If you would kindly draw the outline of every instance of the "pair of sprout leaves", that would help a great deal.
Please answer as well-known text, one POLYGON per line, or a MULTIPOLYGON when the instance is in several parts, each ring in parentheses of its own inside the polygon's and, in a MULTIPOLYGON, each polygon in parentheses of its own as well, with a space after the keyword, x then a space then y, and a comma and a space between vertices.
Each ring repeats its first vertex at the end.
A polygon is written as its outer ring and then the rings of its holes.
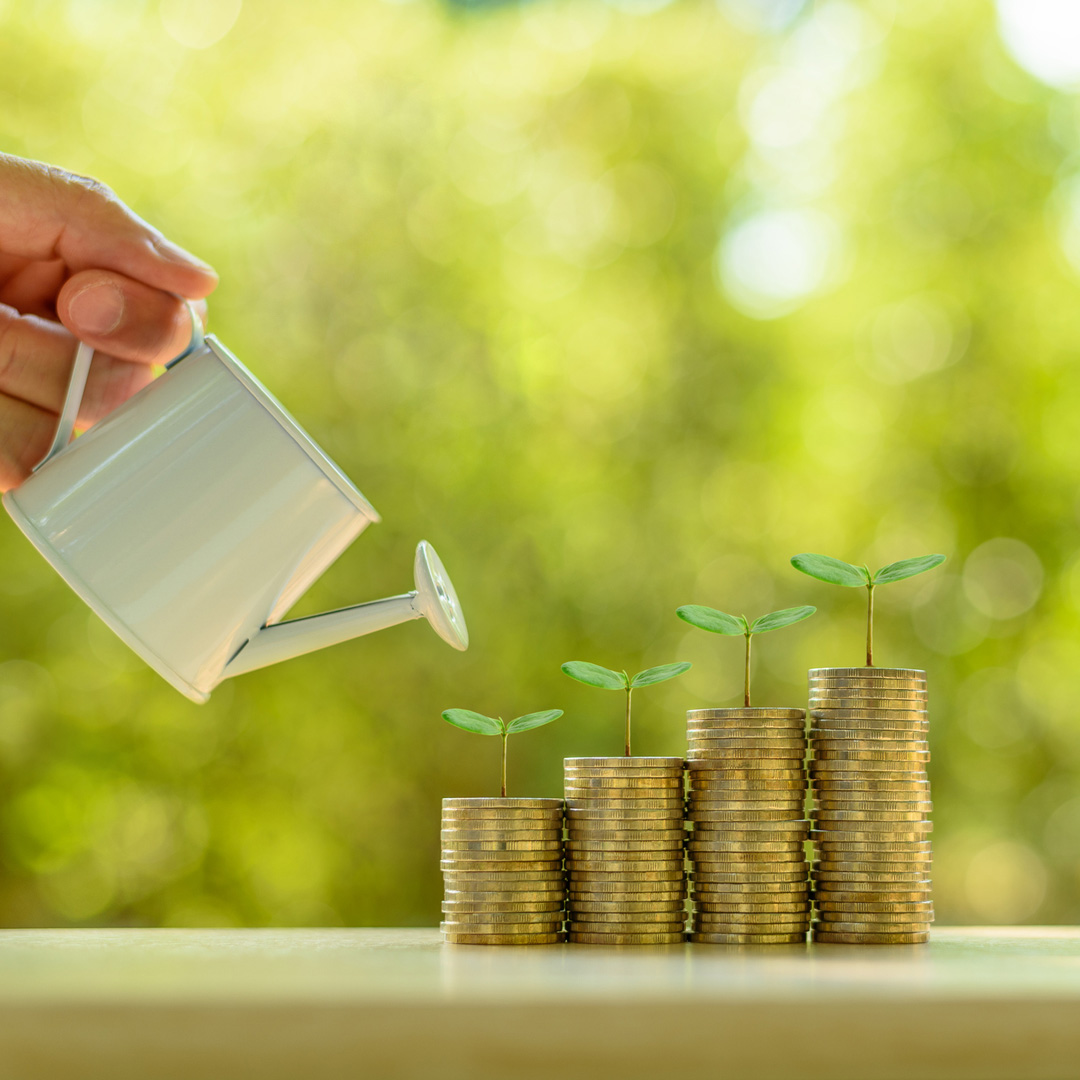
MULTIPOLYGON (((858 566, 822 554, 804 553, 792 557, 791 562, 796 569, 821 581, 846 587, 866 587, 868 596, 866 654, 866 666, 873 667, 873 594, 877 586, 901 581, 933 569, 945 561, 945 555, 935 554, 890 563, 872 574, 867 566, 858 566)), ((702 605, 683 605, 675 612, 683 620, 706 631, 745 638, 744 705, 751 705, 750 686, 751 644, 753 636, 787 627, 808 618, 818 610, 812 606, 802 606, 771 612, 751 622, 743 615, 736 616, 702 605)), ((626 692, 625 755, 631 755, 631 697, 634 689, 663 682, 682 674, 693 666, 687 662, 678 662, 650 668, 633 676, 587 662, 573 661, 562 664, 563 672, 577 681, 600 688, 622 690, 626 692)), ((442 714, 444 719, 455 726, 475 733, 502 737, 502 797, 506 795, 507 744, 509 735, 546 725, 563 715, 563 710, 549 710, 523 715, 508 722, 463 709, 450 709, 442 714)))
MULTIPOLYGON (((632 677, 625 672, 618 672, 588 662, 573 661, 562 664, 563 672, 578 681, 601 688, 625 690, 627 697, 625 754, 630 757, 630 708, 631 696, 634 689, 665 681, 681 674, 690 668, 691 664, 684 662, 663 665, 645 670, 632 677)), ((546 725, 563 715, 563 710, 548 710, 524 715, 509 721, 462 709, 450 709, 442 713, 443 718, 451 724, 464 730, 480 734, 502 737, 502 777, 501 796, 506 797, 506 777, 507 747, 509 735, 546 725)))

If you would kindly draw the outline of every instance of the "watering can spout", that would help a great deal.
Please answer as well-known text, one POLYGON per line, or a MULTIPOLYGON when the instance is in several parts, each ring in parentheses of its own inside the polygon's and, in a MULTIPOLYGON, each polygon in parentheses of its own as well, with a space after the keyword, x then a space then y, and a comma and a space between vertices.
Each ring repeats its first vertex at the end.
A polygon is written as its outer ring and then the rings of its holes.
POLYGON ((414 619, 426 618, 442 639, 456 649, 465 650, 469 644, 468 630, 453 586, 436 552, 425 540, 417 546, 414 568, 415 590, 401 595, 264 627, 239 650, 226 666, 222 678, 241 674, 281 661, 414 619))

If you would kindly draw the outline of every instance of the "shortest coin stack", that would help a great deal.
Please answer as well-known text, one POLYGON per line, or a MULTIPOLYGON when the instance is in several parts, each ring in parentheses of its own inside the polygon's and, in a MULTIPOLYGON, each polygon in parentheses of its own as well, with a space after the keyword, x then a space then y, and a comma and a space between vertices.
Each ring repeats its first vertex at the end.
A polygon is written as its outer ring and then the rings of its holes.
POLYGON ((680 757, 565 758, 569 940, 578 944, 651 945, 682 943, 685 939, 684 763, 680 757))
POLYGON ((448 943, 507 945, 553 944, 564 940, 565 880, 563 865, 563 800, 554 799, 488 798, 444 798, 441 835, 444 890, 442 933, 448 943))
POLYGON ((810 828, 804 814, 806 790, 804 758, 806 753, 805 714, 802 709, 744 708, 691 710, 687 715, 689 796, 688 817, 693 829, 689 845, 692 872, 693 942, 705 944, 797 944, 805 942, 810 920, 810 892, 804 846, 810 828))

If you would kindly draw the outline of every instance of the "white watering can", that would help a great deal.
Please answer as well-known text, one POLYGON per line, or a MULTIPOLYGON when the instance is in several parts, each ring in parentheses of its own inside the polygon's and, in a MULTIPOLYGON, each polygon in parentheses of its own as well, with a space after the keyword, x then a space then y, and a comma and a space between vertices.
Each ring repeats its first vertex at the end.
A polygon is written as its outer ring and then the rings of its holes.
POLYGON ((205 338, 193 311, 193 343, 163 374, 74 441, 70 441, 93 351, 80 343, 53 447, 25 483, 3 495, 5 510, 62 577, 126 644, 185 696, 201 704, 223 679, 412 619, 426 618, 441 638, 459 651, 468 647, 468 630, 452 584, 433 548, 424 541, 416 549, 413 592, 293 621, 278 620, 367 525, 380 520, 376 510, 256 378, 213 336, 205 338))

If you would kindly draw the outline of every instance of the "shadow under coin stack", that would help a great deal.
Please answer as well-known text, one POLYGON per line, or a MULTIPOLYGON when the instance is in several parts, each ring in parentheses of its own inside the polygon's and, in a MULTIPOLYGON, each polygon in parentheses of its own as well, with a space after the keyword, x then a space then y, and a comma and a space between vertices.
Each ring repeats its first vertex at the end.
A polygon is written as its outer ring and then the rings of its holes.
POLYGON ((689 795, 688 818, 692 826, 690 845, 694 942, 712 944, 781 944, 805 942, 810 919, 810 895, 804 845, 810 826, 804 815, 806 791, 805 756, 805 711, 794 709, 742 708, 691 710, 687 715, 689 795))
POLYGON ((811 775, 815 800, 813 840, 816 860, 813 867, 816 914, 814 940, 828 943, 905 944, 927 942, 933 915, 931 896, 930 793, 925 764, 929 761, 926 676, 924 670, 869 668, 812 669, 810 673, 811 775))
POLYGON ((673 944, 685 941, 685 898, 684 763, 680 757, 565 758, 569 940, 574 943, 624 945, 673 944))
POLYGON ((447 943, 506 945, 552 944, 564 940, 565 880, 563 865, 563 800, 554 799, 498 798, 447 798, 443 800, 441 867, 444 875, 443 934, 447 943))

